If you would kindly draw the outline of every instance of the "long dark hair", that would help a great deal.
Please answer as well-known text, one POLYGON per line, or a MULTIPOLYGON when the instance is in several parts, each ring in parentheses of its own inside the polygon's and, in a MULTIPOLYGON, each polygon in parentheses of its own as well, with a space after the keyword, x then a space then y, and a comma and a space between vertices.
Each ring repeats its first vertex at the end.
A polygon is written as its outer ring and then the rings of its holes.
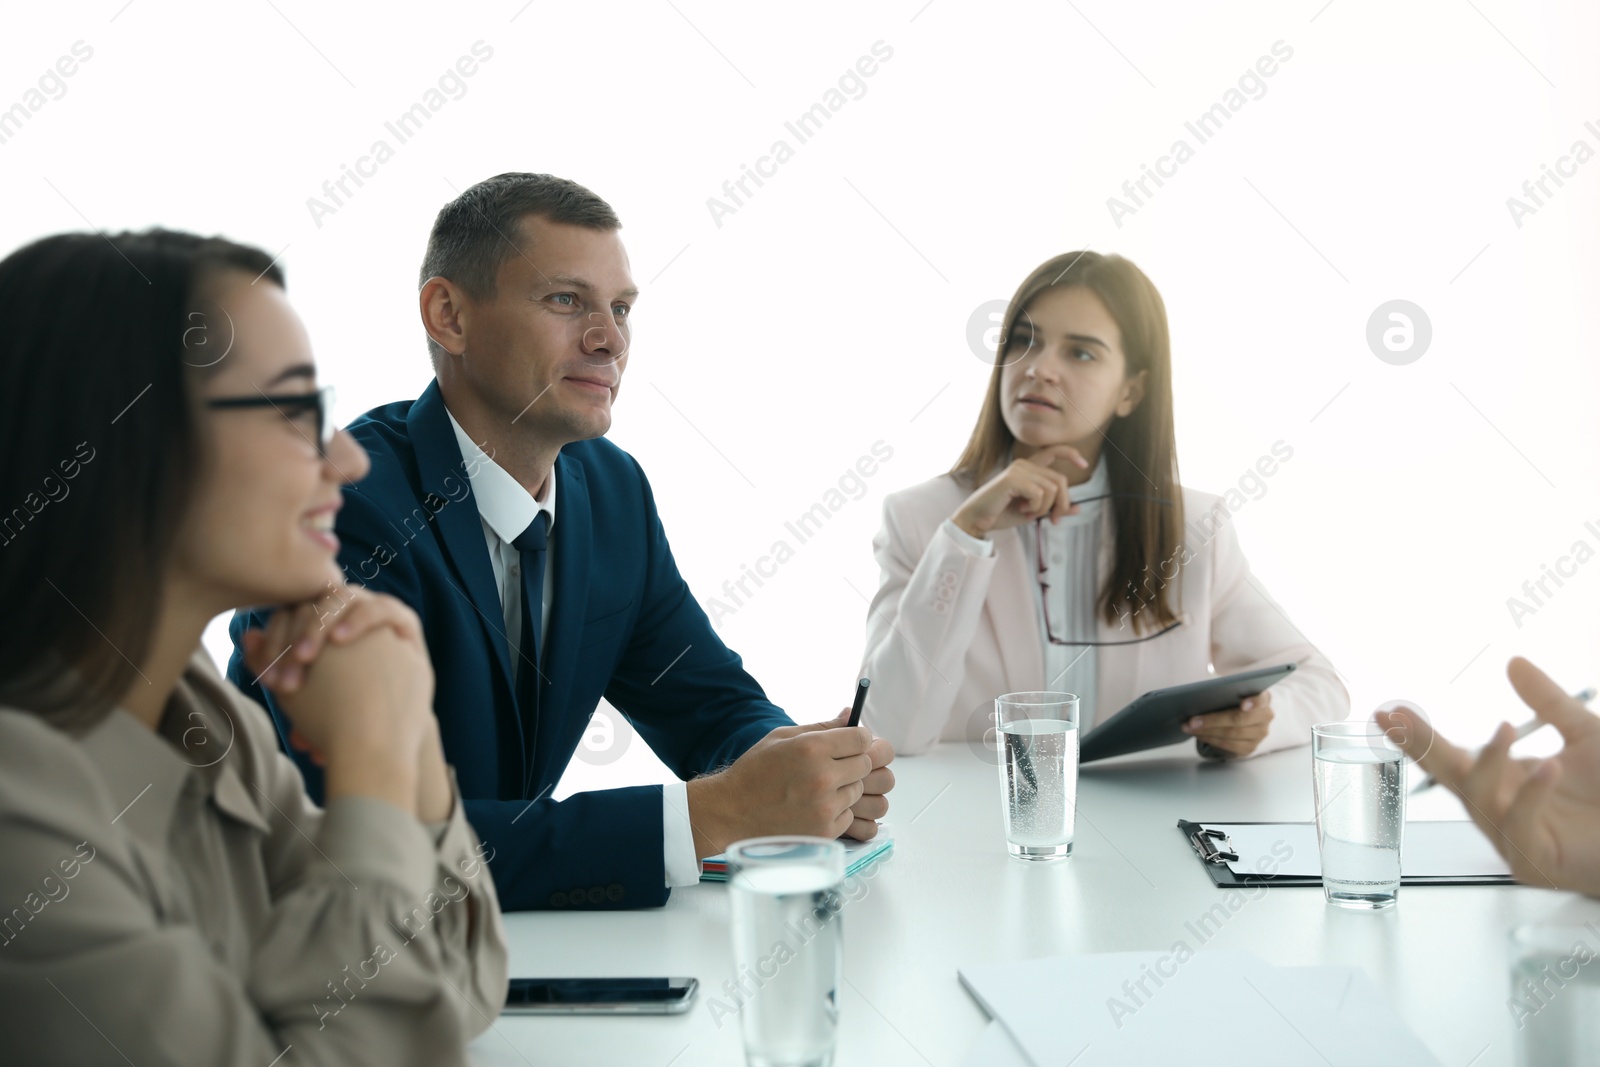
POLYGON ((1108 624, 1132 616, 1135 634, 1169 625, 1179 617, 1168 601, 1168 584, 1176 575, 1162 570, 1177 565, 1184 517, 1178 478, 1171 384, 1170 339, 1164 302, 1148 277, 1126 258, 1086 251, 1061 254, 1039 265, 1019 286, 1004 313, 996 363, 974 431, 951 473, 970 490, 994 474, 1016 440, 1003 420, 1001 377, 1014 324, 1033 299, 1047 289, 1081 286, 1097 294, 1120 329, 1127 376, 1147 371, 1143 400, 1129 416, 1112 420, 1100 460, 1106 463, 1115 526, 1115 561, 1098 606, 1108 624), (1147 607, 1154 613, 1153 621, 1142 614, 1147 607))
POLYGON ((68 233, 37 240, 0 262, 0 441, 0 704, 31 710, 66 729, 95 724, 121 700, 140 674, 163 603, 163 585, 203 461, 196 385, 214 359, 196 330, 200 304, 217 275, 234 269, 283 287, 283 273, 264 251, 215 237, 155 229, 132 234, 68 233))

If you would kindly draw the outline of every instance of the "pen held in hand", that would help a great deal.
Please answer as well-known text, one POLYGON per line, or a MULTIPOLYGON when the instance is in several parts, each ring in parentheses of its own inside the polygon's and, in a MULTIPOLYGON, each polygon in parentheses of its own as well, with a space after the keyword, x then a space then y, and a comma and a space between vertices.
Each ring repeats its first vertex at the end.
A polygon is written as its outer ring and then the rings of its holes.
POLYGON ((868 678, 863 677, 859 680, 847 725, 851 727, 859 726, 865 699, 870 683, 868 678))
MULTIPOLYGON (((1529 736, 1549 723, 1536 717, 1522 724, 1517 728, 1513 744, 1529 736)), ((1587 704, 1596 698, 1597 691, 1593 686, 1572 695, 1574 699, 1583 704, 1587 704)), ((1410 792, 1414 794, 1426 790, 1437 784, 1437 779, 1431 774, 1424 777, 1410 792)))

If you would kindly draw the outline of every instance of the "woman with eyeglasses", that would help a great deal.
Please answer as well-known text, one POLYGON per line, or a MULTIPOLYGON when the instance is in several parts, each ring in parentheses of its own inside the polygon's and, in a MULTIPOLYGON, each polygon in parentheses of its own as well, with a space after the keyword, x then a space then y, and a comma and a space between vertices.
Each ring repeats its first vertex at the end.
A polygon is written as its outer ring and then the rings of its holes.
POLYGON ((1057 256, 1034 269, 1004 311, 996 363, 978 420, 964 451, 951 472, 887 497, 874 549, 883 576, 869 613, 863 674, 872 679, 872 727, 902 754, 916 753, 941 740, 979 739, 991 727, 994 697, 1008 692, 1049 690, 1078 694, 1083 731, 1149 690, 1293 661, 1294 674, 1236 708, 1191 719, 1185 726, 1208 758, 1235 758, 1309 742, 1312 723, 1346 718, 1350 699, 1331 666, 1252 578, 1221 499, 1179 485, 1175 453, 1168 325, 1162 298, 1144 273, 1123 257, 1084 251, 1057 256))
POLYGON ((455 1065, 504 1004, 508 956, 485 848, 466 821, 431 712, 432 672, 415 614, 397 601, 342 584, 331 529, 343 486, 367 473, 365 452, 331 424, 303 325, 285 300, 283 272, 264 252, 223 240, 161 230, 113 235, 64 234, 35 241, 0 262, 0 604, 0 1044, 9 1063, 455 1065), (252 640, 249 661, 327 769, 326 808, 312 804, 265 711, 225 681, 202 648, 202 631, 218 614, 253 605, 284 605, 252 640))

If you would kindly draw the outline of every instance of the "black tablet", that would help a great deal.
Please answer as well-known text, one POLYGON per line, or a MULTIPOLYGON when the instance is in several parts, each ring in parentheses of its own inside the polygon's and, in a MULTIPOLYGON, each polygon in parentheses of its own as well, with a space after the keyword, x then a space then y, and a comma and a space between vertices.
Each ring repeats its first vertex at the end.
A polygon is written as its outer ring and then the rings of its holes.
POLYGON ((1256 695, 1294 671, 1296 663, 1279 665, 1146 692, 1081 736, 1079 758, 1082 763, 1178 743, 1193 736, 1183 732, 1182 725, 1189 717, 1234 708, 1245 698, 1256 695))

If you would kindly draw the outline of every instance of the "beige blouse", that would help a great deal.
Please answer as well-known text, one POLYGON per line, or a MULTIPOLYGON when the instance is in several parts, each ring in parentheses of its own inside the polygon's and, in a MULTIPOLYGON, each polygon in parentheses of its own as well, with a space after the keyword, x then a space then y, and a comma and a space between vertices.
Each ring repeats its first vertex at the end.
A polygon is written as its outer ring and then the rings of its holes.
POLYGON ((120 709, 76 740, 29 713, 0 708, 0 1059, 15 1063, 248 1065, 465 1064, 465 1043, 488 1027, 504 1003, 508 953, 485 848, 465 820, 458 792, 448 822, 426 825, 383 800, 337 797, 323 811, 310 801, 294 764, 280 752, 268 713, 224 681, 203 650, 196 650, 156 734, 120 709))

